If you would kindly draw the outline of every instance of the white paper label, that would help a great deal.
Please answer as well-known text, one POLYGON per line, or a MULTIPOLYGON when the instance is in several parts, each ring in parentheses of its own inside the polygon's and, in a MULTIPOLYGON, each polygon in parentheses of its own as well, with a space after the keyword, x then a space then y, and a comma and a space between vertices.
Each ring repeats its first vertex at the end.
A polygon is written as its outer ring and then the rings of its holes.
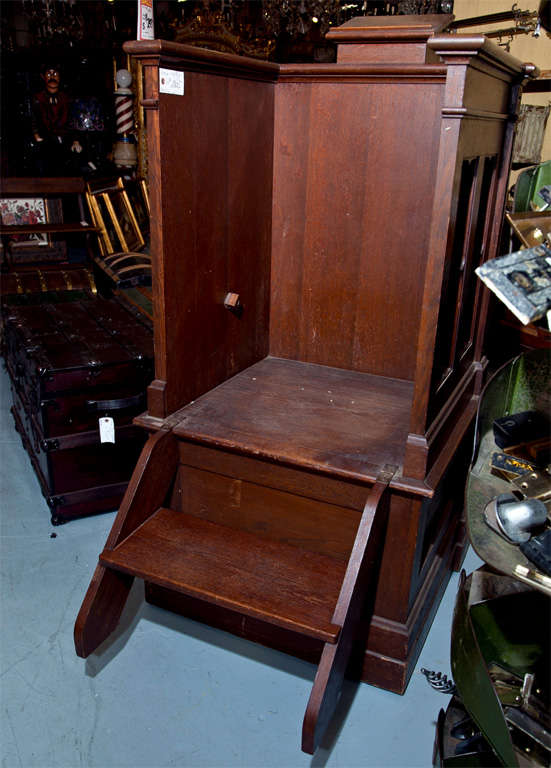
POLYGON ((99 420, 99 424, 100 442, 103 443, 112 442, 110 443, 115 443, 115 429, 114 422, 113 418, 109 417, 100 417, 99 420))
POLYGON ((159 68, 159 84, 161 93, 180 95, 184 95, 184 73, 179 71, 163 68, 159 68))

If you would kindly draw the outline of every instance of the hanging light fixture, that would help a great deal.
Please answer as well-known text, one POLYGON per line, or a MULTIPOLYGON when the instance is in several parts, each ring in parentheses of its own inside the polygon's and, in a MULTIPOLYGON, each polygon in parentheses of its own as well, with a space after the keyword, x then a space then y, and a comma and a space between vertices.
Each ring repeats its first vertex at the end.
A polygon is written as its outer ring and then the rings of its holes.
POLYGON ((22 0, 22 11, 29 21, 30 28, 37 42, 50 44, 54 43, 71 45, 85 37, 85 24, 80 9, 75 0, 22 0))
POLYGON ((263 7, 263 18, 270 34, 276 36, 285 31, 291 37, 297 37, 307 34, 311 29, 313 25, 323 34, 335 20, 339 18, 341 7, 341 0, 298 0, 264 0, 263 7))

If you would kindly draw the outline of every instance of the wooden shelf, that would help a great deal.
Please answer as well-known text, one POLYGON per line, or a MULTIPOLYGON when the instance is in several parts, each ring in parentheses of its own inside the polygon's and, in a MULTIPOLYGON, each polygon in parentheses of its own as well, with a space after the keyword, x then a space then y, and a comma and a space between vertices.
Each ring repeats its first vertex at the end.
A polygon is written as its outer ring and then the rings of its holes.
POLYGON ((132 534, 112 550, 104 550, 99 561, 108 567, 211 603, 329 643, 337 642, 340 627, 331 622, 347 565, 340 561, 286 544, 267 540, 239 530, 216 524, 171 509, 161 508, 132 534))
POLYGON ((76 232, 95 232, 99 231, 99 227, 78 222, 73 223, 69 222, 65 223, 54 223, 14 225, 0 225, 0 235, 17 235, 22 234, 55 233, 60 234, 76 232))
POLYGON ((352 478, 373 481, 380 467, 385 464, 401 465, 409 426, 412 391, 412 383, 358 372, 286 359, 267 357, 198 399, 174 415, 179 420, 174 432, 179 437, 284 463, 352 478))

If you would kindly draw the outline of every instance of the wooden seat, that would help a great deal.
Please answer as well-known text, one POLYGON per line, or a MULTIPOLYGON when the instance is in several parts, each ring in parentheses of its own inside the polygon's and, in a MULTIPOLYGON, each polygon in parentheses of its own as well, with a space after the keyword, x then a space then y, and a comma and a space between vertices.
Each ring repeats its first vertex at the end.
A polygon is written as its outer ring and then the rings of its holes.
POLYGON ((357 372, 273 357, 267 357, 233 377, 173 415, 175 435, 199 443, 267 459, 276 458, 290 465, 373 482, 382 464, 402 464, 413 388, 409 382, 387 379, 357 372))

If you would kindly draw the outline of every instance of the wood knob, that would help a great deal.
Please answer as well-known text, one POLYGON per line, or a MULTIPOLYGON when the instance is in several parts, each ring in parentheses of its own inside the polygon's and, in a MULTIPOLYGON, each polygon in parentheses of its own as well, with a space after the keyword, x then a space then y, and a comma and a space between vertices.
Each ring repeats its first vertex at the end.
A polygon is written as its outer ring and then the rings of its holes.
POLYGON ((234 314, 238 316, 242 314, 243 307, 240 301, 239 294, 232 292, 228 292, 225 297, 224 302, 224 307, 230 311, 234 314))

